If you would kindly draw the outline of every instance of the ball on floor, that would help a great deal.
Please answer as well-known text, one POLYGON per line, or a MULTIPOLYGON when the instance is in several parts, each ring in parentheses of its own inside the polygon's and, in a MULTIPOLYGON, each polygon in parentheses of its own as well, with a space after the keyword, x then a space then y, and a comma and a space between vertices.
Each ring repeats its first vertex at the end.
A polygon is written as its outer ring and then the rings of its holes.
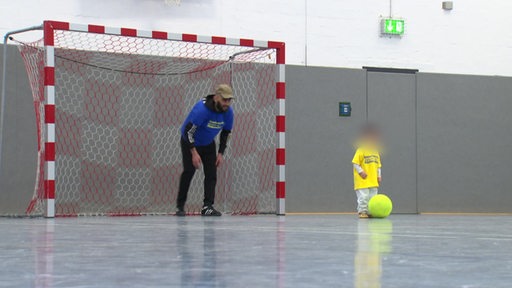
POLYGON ((391 199, 387 196, 383 194, 377 194, 371 198, 368 204, 368 206, 369 214, 374 218, 384 218, 388 216, 389 216, 392 211, 392 207, 393 207, 391 199))

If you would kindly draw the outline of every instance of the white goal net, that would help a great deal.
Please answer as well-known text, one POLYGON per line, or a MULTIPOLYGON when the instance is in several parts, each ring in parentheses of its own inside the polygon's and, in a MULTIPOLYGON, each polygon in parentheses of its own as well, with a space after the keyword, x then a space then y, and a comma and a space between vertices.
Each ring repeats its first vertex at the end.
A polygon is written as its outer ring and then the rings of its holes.
MULTIPOLYGON (((232 85, 235 96, 233 107, 235 112, 235 123, 226 153, 226 162, 218 171, 216 208, 225 212, 237 214, 276 213, 276 116, 278 112, 276 97, 276 49, 205 43, 61 30, 54 30, 55 100, 55 212, 56 216, 167 214, 175 211, 179 177, 182 170, 180 146, 180 126, 193 105, 203 97, 213 92, 216 85, 226 83, 232 85)), ((45 193, 44 162, 46 136, 44 117, 44 62, 45 52, 43 41, 19 45, 28 71, 36 107, 40 153, 38 178, 33 201, 27 210, 27 214, 43 214, 45 193)), ((203 195, 203 172, 198 170, 191 186, 187 203, 187 212, 198 213, 202 205, 203 195)))

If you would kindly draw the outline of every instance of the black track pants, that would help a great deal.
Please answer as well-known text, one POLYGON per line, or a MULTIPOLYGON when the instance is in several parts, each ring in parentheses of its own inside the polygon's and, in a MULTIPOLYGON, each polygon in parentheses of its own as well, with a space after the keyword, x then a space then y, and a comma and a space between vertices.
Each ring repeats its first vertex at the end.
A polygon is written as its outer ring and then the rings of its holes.
MULTIPOLYGON (((215 193, 215 188, 217 180, 217 168, 215 164, 217 156, 215 141, 206 146, 199 146, 195 148, 200 155, 205 176, 204 181, 204 206, 214 205, 215 193)), ((196 170, 192 162, 192 155, 189 148, 182 138, 180 142, 183 162, 183 171, 180 178, 179 188, 177 202, 177 208, 182 209, 184 208, 188 193, 189 187, 196 170)))

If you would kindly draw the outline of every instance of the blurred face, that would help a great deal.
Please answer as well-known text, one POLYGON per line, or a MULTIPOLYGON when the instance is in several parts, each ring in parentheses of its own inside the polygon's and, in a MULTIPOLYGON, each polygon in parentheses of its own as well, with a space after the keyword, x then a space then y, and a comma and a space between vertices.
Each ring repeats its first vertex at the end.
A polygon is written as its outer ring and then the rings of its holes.
POLYGON ((224 112, 228 110, 232 102, 232 98, 226 99, 219 95, 215 95, 213 99, 215 103, 216 108, 218 111, 222 111, 224 112))
POLYGON ((380 136, 379 132, 375 131, 368 131, 363 134, 363 140, 366 144, 371 145, 378 145, 380 141, 380 136))

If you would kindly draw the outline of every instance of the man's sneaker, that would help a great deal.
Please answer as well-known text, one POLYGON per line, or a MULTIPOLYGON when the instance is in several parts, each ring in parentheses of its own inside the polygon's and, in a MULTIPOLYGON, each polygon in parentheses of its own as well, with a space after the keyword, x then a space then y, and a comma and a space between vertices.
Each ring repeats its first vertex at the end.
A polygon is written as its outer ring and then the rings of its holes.
POLYGON ((221 212, 218 211, 213 208, 213 206, 204 206, 201 211, 201 215, 204 216, 220 216, 222 215, 221 212))
POLYGON ((361 219, 365 219, 370 218, 368 214, 363 212, 361 213, 359 213, 359 218, 361 219))
POLYGON ((178 208, 178 209, 175 214, 175 216, 179 216, 183 217, 181 216, 186 216, 186 213, 183 208, 178 208))

